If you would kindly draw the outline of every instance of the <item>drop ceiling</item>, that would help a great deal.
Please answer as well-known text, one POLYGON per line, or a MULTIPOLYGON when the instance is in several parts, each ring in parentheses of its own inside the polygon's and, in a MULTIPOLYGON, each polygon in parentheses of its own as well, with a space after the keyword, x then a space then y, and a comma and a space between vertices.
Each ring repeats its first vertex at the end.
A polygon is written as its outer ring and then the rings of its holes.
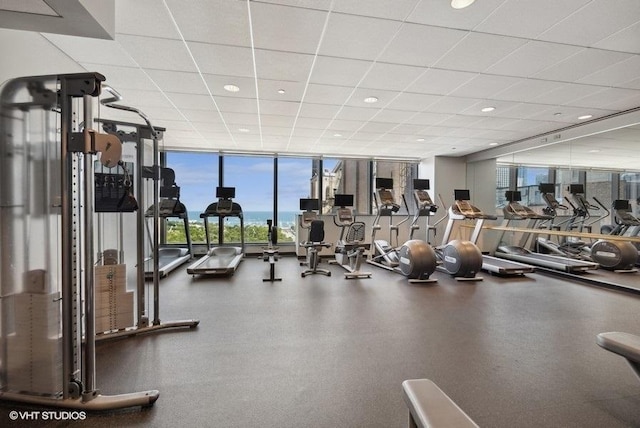
MULTIPOLYGON (((640 106, 640 3, 636 0, 478 0, 467 9, 453 10, 447 0, 115 0, 115 40, 84 38, 67 35, 0 30, 0 45, 28 43, 34 54, 49 58, 45 67, 30 56, 24 59, 25 67, 0 65, 3 78, 16 77, 17 71, 32 74, 98 70, 124 97, 123 103, 142 109, 156 125, 166 127, 165 149, 418 159, 439 155, 463 156, 585 122, 577 117, 602 118, 640 106), (231 93, 222 88, 231 83, 241 90, 231 93), (482 112, 483 107, 495 107, 492 112, 482 112), (37 72, 25 69, 30 63, 37 72), (377 102, 365 103, 372 96, 377 102)), ((100 115, 123 120, 136 120, 129 113, 101 108, 100 115)))

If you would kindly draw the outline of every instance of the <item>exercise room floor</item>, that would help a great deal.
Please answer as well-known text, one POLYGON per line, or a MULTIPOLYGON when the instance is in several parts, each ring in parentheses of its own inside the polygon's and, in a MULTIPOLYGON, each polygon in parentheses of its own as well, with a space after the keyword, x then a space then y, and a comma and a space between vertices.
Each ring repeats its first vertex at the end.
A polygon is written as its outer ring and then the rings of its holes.
MULTIPOLYGON (((284 281, 272 283, 260 281, 268 274, 268 264, 253 258, 246 259, 232 278, 191 279, 183 268, 161 281, 161 321, 195 318, 201 320, 197 329, 169 331, 97 344, 97 385, 105 395, 159 389, 160 398, 152 408, 88 415, 86 421, 51 422, 49 426, 98 427, 129 426, 175 427, 406 427, 408 411, 402 399, 401 382, 413 378, 431 378, 481 427, 619 427, 640 426, 640 383, 623 359, 596 346, 595 334, 606 331, 640 332, 640 297, 537 274, 511 280, 483 273, 484 281, 459 283, 442 273, 436 273, 437 284, 409 285, 402 276, 367 265, 374 278, 345 281, 340 266, 327 266, 334 274, 330 277, 315 275, 302 279, 297 259, 290 257, 279 260, 275 271, 284 281)), ((7 420, 7 412, 22 406, 2 402, 3 427, 19 426, 7 420)))

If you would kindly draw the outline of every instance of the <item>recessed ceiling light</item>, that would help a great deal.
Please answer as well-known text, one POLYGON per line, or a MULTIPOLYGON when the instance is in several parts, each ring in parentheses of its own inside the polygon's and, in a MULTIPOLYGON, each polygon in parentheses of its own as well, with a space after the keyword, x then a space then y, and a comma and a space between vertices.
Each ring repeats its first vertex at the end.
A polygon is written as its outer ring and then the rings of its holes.
POLYGON ((467 7, 474 3, 475 0, 452 0, 451 3, 451 7, 455 9, 462 9, 467 7))
POLYGON ((499 144, 496 142, 491 142, 493 143, 489 143, 489 146, 496 146, 499 144))
POLYGON ((426 140, 423 138, 419 138, 415 141, 419 142, 423 142, 426 140))
POLYGON ((277 93, 283 95, 281 94, 285 94, 285 90, 283 89, 279 89, 277 92, 277 93))
POLYGON ((238 86, 231 84, 227 84, 222 87, 227 91, 232 92, 239 92, 240 88, 238 86))
POLYGON ((554 113, 554 116, 560 116, 563 114, 561 112, 558 112, 554 113))
POLYGON ((336 133, 332 135, 335 137, 342 137, 342 134, 336 133))
POLYGON ((592 115, 583 115, 578 117, 579 120, 584 120, 589 119, 593 117, 592 115))
POLYGON ((378 98, 376 97, 368 97, 364 99, 365 104, 366 103, 374 103, 378 102, 378 98))
POLYGON ((598 149, 593 149, 588 151, 590 152, 588 153, 597 153, 601 151, 598 149))
POLYGON ((482 112, 490 112, 495 110, 495 107, 493 107, 489 106, 491 107, 486 107, 481 109, 482 112))
POLYGON ((249 129, 243 128, 239 128, 238 131, 242 133, 246 133, 250 132, 249 129))

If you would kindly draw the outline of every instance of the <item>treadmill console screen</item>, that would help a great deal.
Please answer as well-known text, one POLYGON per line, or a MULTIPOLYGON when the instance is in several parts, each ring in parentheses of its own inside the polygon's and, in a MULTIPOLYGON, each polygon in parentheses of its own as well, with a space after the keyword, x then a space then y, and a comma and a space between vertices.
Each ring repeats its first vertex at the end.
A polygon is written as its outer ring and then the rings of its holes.
POLYGON ((613 202, 613 206, 612 206, 614 210, 630 210, 631 208, 630 202, 627 200, 616 200, 613 202))
POLYGON ((521 192, 519 191, 506 191, 505 194, 505 198, 510 202, 514 202, 521 201, 521 192))
POLYGON ((454 191, 454 199, 457 201, 469 201, 470 199, 470 191, 467 189, 464 190, 456 189, 454 191))
POLYGON ((376 178, 376 189, 393 189, 393 179, 389 178, 376 178))
POLYGON ((419 190, 429 190, 430 188, 430 184, 429 179, 414 179, 413 181, 413 185, 414 189, 419 190))
POLYGON ((540 183, 539 186, 539 191, 544 194, 555 194, 555 184, 553 183, 540 183))
POLYGON ((334 197, 334 206, 341 207, 349 207, 354 205, 354 195, 352 194, 335 194, 334 197))
POLYGON ((233 187, 216 187, 216 198, 228 199, 232 199, 235 198, 235 188, 233 187))
POLYGON ((303 211, 316 211, 320 209, 319 203, 319 199, 313 199, 303 198, 301 199, 300 200, 300 210, 303 211))
POLYGON ((567 189, 571 194, 584 194, 584 185, 582 184, 570 184, 567 189))

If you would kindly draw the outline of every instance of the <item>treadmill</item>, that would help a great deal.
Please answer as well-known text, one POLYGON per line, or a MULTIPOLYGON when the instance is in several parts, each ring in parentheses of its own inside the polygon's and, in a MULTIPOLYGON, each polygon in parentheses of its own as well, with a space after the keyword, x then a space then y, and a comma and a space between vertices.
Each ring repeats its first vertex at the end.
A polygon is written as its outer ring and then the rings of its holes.
MULTIPOLYGON (((500 245, 505 231, 503 231, 498 242, 498 247, 494 253, 498 257, 520 262, 528 263, 538 267, 561 271, 568 273, 579 273, 598 268, 600 266, 596 263, 556 255, 536 253, 525 248, 526 243, 529 239, 531 233, 527 233, 523 234, 519 245, 500 245)), ((521 199, 521 192, 517 191, 507 191, 505 195, 509 203, 503 208, 504 216, 504 222, 502 226, 508 227, 512 220, 528 220, 527 229, 533 229, 538 221, 549 221, 553 219, 553 215, 539 214, 528 207, 524 206, 519 203, 521 199)))
MULTIPOLYGON (((159 194, 160 198, 158 203, 159 215, 160 219, 176 218, 182 220, 185 228, 186 241, 187 247, 169 246, 161 246, 158 248, 159 272, 160 279, 166 277, 169 273, 177 268, 191 259, 193 252, 189 225, 188 212, 184 204, 180 202, 180 187, 176 185, 174 169, 163 167, 160 170, 161 185, 159 194)), ((148 258, 145 262, 145 278, 153 278, 153 258, 148 258)), ((154 207, 152 204, 145 213, 146 219, 153 218, 154 207)), ((148 222, 146 224, 147 232, 151 241, 153 241, 151 232, 148 222)))
MULTIPOLYGON (((496 220, 497 216, 484 213, 483 211, 469 202, 470 198, 470 192, 466 189, 464 190, 454 189, 455 198, 455 202, 449 209, 449 218, 445 234, 450 233, 454 222, 458 220, 475 220, 475 226, 471 236, 470 241, 476 244, 485 221, 488 220, 496 220)), ((482 269, 493 274, 505 276, 522 275, 533 272, 536 269, 532 266, 518 261, 511 261, 484 254, 482 256, 482 269)))
POLYGON ((206 241, 208 251, 206 255, 201 258, 187 268, 187 273, 193 275, 232 275, 236 270, 243 259, 245 246, 243 212, 241 206, 237 203, 232 201, 235 196, 235 187, 216 187, 216 195, 218 201, 210 204, 200 216, 204 222, 206 241), (213 217, 218 219, 218 225, 222 225, 226 217, 236 217, 240 219, 241 247, 223 245, 223 233, 219 234, 217 246, 213 247, 211 245, 209 231, 209 219, 213 217))

